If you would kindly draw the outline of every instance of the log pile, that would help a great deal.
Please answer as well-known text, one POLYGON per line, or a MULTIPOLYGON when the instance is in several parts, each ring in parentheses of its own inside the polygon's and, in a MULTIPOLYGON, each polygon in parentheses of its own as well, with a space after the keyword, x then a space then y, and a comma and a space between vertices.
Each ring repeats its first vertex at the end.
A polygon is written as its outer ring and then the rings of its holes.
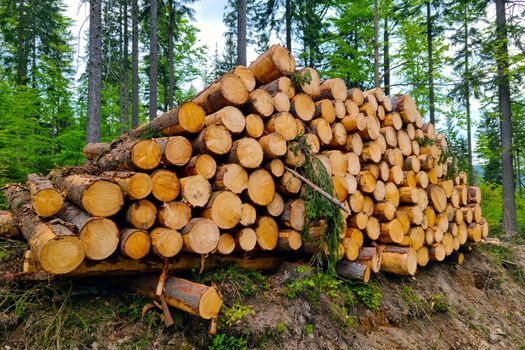
MULTIPOLYGON (((294 56, 276 44, 248 67, 239 66, 218 79, 191 100, 107 144, 87 144, 83 150, 89 165, 52 172, 47 176, 29 175, 26 185, 8 185, 5 192, 12 213, 0 211, 0 231, 3 236, 23 235, 31 247, 25 266, 26 273, 41 269, 49 273, 75 275, 151 272, 164 264, 150 261, 176 259, 183 269, 185 258, 192 269, 197 261, 228 255, 249 258, 265 251, 275 258, 328 253, 322 238, 329 231, 323 219, 307 221, 306 189, 320 193, 340 212, 345 224, 338 238, 336 273, 345 278, 367 282, 371 274, 381 271, 412 276, 418 267, 454 255, 466 242, 478 242, 488 236, 488 225, 481 212, 479 188, 470 186, 464 173, 457 174, 448 155, 446 139, 431 124, 423 122, 414 100, 409 95, 385 96, 381 87, 365 91, 348 87, 340 77, 320 81, 318 71, 308 67, 297 71, 294 56), (306 177, 303 166, 310 157, 322 166, 331 181, 323 188, 306 177), (306 240, 305 231, 312 240, 306 240)), ((215 317, 221 304, 216 289, 171 277, 164 283, 166 299, 170 304, 206 318, 215 317)), ((155 298, 155 280, 146 278, 134 281, 138 290, 155 298)))

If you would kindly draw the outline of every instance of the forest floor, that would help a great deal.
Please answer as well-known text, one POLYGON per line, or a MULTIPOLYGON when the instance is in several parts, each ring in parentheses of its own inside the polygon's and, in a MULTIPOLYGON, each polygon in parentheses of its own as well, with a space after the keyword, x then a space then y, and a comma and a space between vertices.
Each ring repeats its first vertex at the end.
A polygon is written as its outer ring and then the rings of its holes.
POLYGON ((294 264, 285 264, 278 272, 267 275, 228 268, 190 277, 205 283, 217 283, 225 301, 218 324, 218 335, 213 338, 207 334, 208 322, 173 310, 175 325, 166 330, 161 315, 155 308, 142 315, 143 308, 150 300, 132 293, 111 279, 87 279, 48 281, 14 281, 9 279, 10 272, 19 270, 25 244, 9 241, 0 241, 0 273, 4 276, 0 284, 0 349, 78 348, 83 349, 238 349, 246 348, 279 349, 525 349, 525 245, 513 244, 499 246, 482 243, 467 254, 463 265, 433 264, 419 270, 415 277, 400 277, 381 274, 374 275, 368 285, 348 283, 294 264))

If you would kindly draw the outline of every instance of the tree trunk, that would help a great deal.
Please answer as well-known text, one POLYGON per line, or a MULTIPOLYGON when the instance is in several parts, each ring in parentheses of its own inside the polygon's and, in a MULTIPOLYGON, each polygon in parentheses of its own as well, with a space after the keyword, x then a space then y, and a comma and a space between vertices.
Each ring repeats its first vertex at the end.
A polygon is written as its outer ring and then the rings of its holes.
POLYGON ((373 22, 374 40, 373 44, 374 60, 374 86, 378 88, 380 84, 379 73, 379 53, 378 30, 378 0, 374 0, 373 7, 373 22))
POLYGON ((432 46, 433 42, 433 33, 431 13, 431 6, 430 1, 426 1, 427 33, 427 39, 428 67, 428 73, 429 95, 429 109, 430 123, 435 124, 435 117, 434 94, 434 86, 433 77, 434 73, 433 70, 433 50, 432 46))
POLYGON ((503 210, 503 217, 502 226, 505 236, 509 238, 515 235, 517 231, 517 224, 513 167, 513 160, 511 151, 512 143, 512 117, 510 95, 509 69, 505 4, 506 0, 496 0, 496 37, 498 44, 495 51, 497 64, 499 105, 501 116, 501 120, 500 124, 501 132, 502 151, 501 155, 502 163, 503 210))
POLYGON ((157 0, 151 0, 150 3, 150 61, 149 84, 149 119, 150 121, 156 118, 157 110, 157 93, 158 71, 158 28, 157 17, 158 13, 157 6, 157 0))
POLYGON ((286 47, 291 53, 292 49, 292 14, 291 1, 293 0, 285 0, 285 11, 286 31, 286 47))
POLYGON ((90 15, 89 38, 88 82, 88 118, 86 130, 86 142, 100 142, 101 133, 100 132, 101 95, 101 81, 102 77, 101 56, 102 41, 101 28, 101 0, 90 0, 90 15))
POLYGON ((237 0, 237 64, 245 66, 247 65, 247 46, 246 29, 247 15, 246 0, 237 0))
POLYGON ((139 28, 138 20, 139 12, 138 5, 138 0, 133 0, 132 7, 132 129, 138 127, 139 121, 139 113, 138 109, 139 103, 139 92, 138 94, 139 87, 138 58, 139 54, 138 35, 138 26, 139 28))
POLYGON ((35 174, 29 174, 27 178, 27 184, 31 193, 31 200, 34 211, 41 217, 49 217, 54 215, 59 211, 63 204, 63 199, 62 195, 47 178, 41 177, 35 174))
POLYGON ((124 27, 123 40, 123 67, 122 65, 123 73, 122 79, 123 89, 123 118, 122 122, 123 126, 123 132, 127 132, 129 129, 129 64, 129 52, 128 45, 129 41, 128 26, 128 0, 124 0, 124 16, 123 23, 124 27))
POLYGON ((167 31, 168 41, 168 66, 169 70, 168 83, 168 108, 172 109, 174 105, 174 58, 173 47, 174 25, 174 20, 175 14, 173 1, 171 0, 168 2, 169 10, 169 15, 167 31))
POLYGON ((468 37, 468 23, 467 19, 468 13, 468 2, 465 2, 464 15, 464 51, 465 79, 465 103, 466 111, 467 133, 468 150, 469 172, 469 184, 474 187, 475 183, 475 177, 473 165, 472 148, 471 122, 470 99, 470 74, 469 59, 468 44, 469 46, 468 37))
POLYGON ((387 13, 384 18, 383 46, 383 57, 384 65, 383 70, 384 70, 383 74, 384 84, 384 92, 386 96, 390 96, 390 61, 389 46, 389 42, 390 34, 388 28, 388 18, 389 14, 387 13))

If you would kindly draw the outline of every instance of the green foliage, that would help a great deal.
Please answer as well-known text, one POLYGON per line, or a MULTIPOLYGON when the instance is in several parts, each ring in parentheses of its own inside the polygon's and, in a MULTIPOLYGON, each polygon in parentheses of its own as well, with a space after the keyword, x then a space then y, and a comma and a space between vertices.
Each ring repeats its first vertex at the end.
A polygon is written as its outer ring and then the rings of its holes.
POLYGON ((308 335, 313 334, 314 329, 314 325, 310 323, 309 323, 305 325, 304 330, 305 334, 307 334, 308 335))
POLYGON ((431 309, 436 312, 441 313, 445 313, 449 311, 450 310, 450 306, 448 302, 448 300, 445 295, 440 294, 436 294, 432 296, 431 301, 431 309))
POLYGON ((286 323, 282 322, 280 322, 276 325, 275 330, 278 335, 282 335, 283 334, 287 331, 287 327, 286 323))
MULTIPOLYGON (((502 215, 502 190, 501 185, 490 183, 481 183, 480 186, 482 198, 481 204, 483 215, 486 219, 490 229, 490 235, 498 237, 501 235, 502 215)), ((516 196, 518 227, 519 232, 525 233, 525 198, 520 198, 516 196)))
POLYGON ((309 70, 304 70, 306 71, 299 71, 293 72, 290 78, 293 85, 296 88, 304 84, 310 84, 312 78, 311 74, 309 70))
POLYGON ((525 272, 520 263, 519 257, 517 256, 517 252, 511 246, 484 244, 477 247, 482 251, 489 253, 494 259, 496 263, 502 266, 511 276, 515 281, 525 287, 525 272))
POLYGON ((244 305, 239 303, 237 303, 232 306, 224 309, 223 314, 224 312, 225 322, 226 326, 231 326, 239 322, 243 318, 249 315, 254 315, 255 313, 253 307, 248 305, 244 305))
POLYGON ((378 287, 371 283, 367 284, 356 284, 352 285, 351 289, 354 294, 357 298, 367 309, 374 310, 379 310, 381 304, 381 300, 383 296, 378 287))
POLYGON ((208 348, 208 350, 243 350, 247 349, 247 341, 243 338, 238 338, 231 335, 223 334, 217 334, 213 339, 212 344, 208 348))

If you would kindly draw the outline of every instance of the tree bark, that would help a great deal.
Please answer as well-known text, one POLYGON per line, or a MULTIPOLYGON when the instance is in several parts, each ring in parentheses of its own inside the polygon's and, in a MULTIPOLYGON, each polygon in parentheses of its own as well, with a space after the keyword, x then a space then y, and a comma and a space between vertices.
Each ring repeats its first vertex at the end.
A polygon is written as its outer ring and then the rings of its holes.
POLYGON ((378 88, 380 84, 379 73, 379 53, 378 30, 378 0, 374 0, 373 7, 373 19, 374 41, 373 45, 374 57, 374 86, 378 88))
POLYGON ((291 53, 292 49, 292 33, 291 35, 292 27, 292 17, 291 0, 285 0, 285 11, 286 31, 286 47, 291 53))
POLYGON ((169 70, 168 85, 168 109, 172 109, 174 105, 174 56, 173 51, 174 21, 175 17, 174 4, 172 0, 168 1, 169 11, 169 15, 167 31, 168 41, 168 66, 169 70))
POLYGON ((157 33, 158 29, 157 16, 158 12, 157 7, 157 0, 151 0, 150 3, 150 61, 149 84, 149 119, 150 121, 156 118, 157 110, 157 97, 158 67, 158 38, 157 33))
POLYGON ((89 40, 88 80, 88 118, 86 132, 86 142, 100 142, 101 84, 102 75, 101 64, 101 49, 102 45, 101 26, 101 0, 90 0, 90 17, 89 40))
POLYGON ((428 67, 428 73, 429 95, 429 109, 430 123, 435 124, 435 112, 434 99, 433 64, 433 50, 432 46, 433 42, 433 33, 431 13, 431 6, 430 1, 426 1, 427 33, 427 39, 428 67))
POLYGON ((139 90, 138 61, 139 52, 138 39, 138 10, 138 0, 133 0, 132 7, 132 129, 138 127, 139 121, 139 110, 138 112, 139 99, 138 88, 139 90))
POLYGON ((384 18, 383 46, 383 56, 384 66, 383 68, 384 92, 386 96, 390 96, 390 61, 389 46, 389 42, 390 34, 388 28, 388 12, 384 18))
POLYGON ((237 64, 245 66, 247 65, 247 50, 246 27, 247 13, 246 4, 246 0, 237 0, 237 64))
POLYGON ((468 13, 468 2, 465 2, 464 15, 464 54, 465 76, 465 105, 466 111, 467 133, 468 152, 469 170, 469 184, 474 187, 475 183, 475 177, 473 165, 472 150, 471 120, 470 105, 470 69, 469 65, 468 38, 468 23, 467 19, 468 13))
POLYGON ((123 92, 123 121, 122 119, 123 129, 122 127, 124 133, 129 130, 129 64, 129 52, 128 45, 129 41, 128 26, 128 2, 129 1, 125 0, 123 6, 124 16, 123 23, 124 27, 123 38, 123 61, 122 66, 123 72, 122 76, 123 92))
POLYGON ((511 151, 512 143, 512 114, 511 110, 509 72, 506 18, 505 8, 506 0, 496 0, 496 35, 497 43, 495 52, 497 64, 498 87, 499 107, 501 115, 501 120, 500 124, 501 132, 502 151, 501 155, 502 163, 503 210, 503 217, 502 226, 505 236, 509 238, 513 236, 517 233, 517 224, 513 167, 513 160, 511 151))

